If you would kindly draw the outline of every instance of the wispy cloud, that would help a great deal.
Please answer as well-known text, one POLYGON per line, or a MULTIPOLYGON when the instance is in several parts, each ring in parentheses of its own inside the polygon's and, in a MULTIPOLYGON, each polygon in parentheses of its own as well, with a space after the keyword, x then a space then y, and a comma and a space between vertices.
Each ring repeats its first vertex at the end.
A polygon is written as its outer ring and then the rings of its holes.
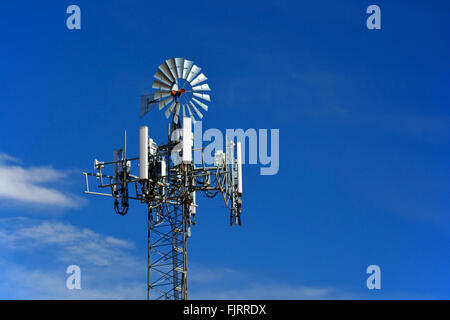
POLYGON ((12 252, 18 257, 24 257, 26 261, 36 262, 23 264, 4 260, 0 261, 0 298, 41 299, 134 299, 145 298, 145 260, 140 258, 134 251, 134 244, 128 241, 69 224, 56 221, 44 221, 22 217, 0 219, 0 249, 12 252), (73 264, 81 267, 82 290, 67 290, 66 285, 66 280, 68 276, 65 272, 67 267, 73 264))
POLYGON ((61 208, 75 208, 80 206, 80 198, 70 194, 48 186, 51 183, 58 182, 67 177, 67 173, 55 169, 50 167, 26 167, 21 165, 19 160, 7 154, 0 154, 0 198, 18 204, 26 204, 56 207, 61 208))
POLYGON ((66 263, 71 263, 82 264, 88 266, 101 266, 123 265, 128 268, 135 267, 137 262, 134 257, 124 251, 134 248, 134 244, 130 242, 107 235, 104 235, 87 228, 80 228, 71 224, 52 220, 46 220, 42 221, 23 217, 16 218, 6 218, 0 219, 0 242, 5 247, 11 249, 32 251, 41 250, 46 248, 51 249, 57 260, 66 263))
POLYGON ((89 286, 85 287, 84 280, 84 273, 82 270, 82 286, 81 290, 68 290, 66 287, 66 275, 64 269, 56 270, 49 270, 35 269, 18 265, 0 263, 0 269, 2 272, 0 286, 0 298, 5 299, 54 299, 58 300, 67 299, 73 300, 78 299, 96 299, 105 300, 128 299, 145 299, 145 283, 141 282, 129 282, 125 284, 120 282, 115 282, 108 286, 89 286))
POLYGON ((282 281, 276 281, 266 276, 257 274, 244 269, 240 270, 234 270, 230 268, 216 267, 207 267, 194 264, 190 268, 189 280, 190 282, 190 299, 215 299, 222 300, 271 299, 350 299, 354 297, 340 290, 330 287, 303 285, 295 281, 291 283, 286 283, 282 281))
POLYGON ((13 157, 9 155, 3 153, 1 154, 0 155, 0 163, 3 162, 10 162, 21 163, 21 161, 16 158, 13 157))
POLYGON ((239 288, 227 289, 224 290, 217 286, 215 290, 209 289, 201 290, 194 293, 193 299, 234 300, 296 300, 319 299, 344 299, 349 298, 338 291, 332 288, 309 287, 309 286, 268 283, 256 283, 248 284, 242 284, 239 288))
POLYGON ((228 268, 209 268, 197 265, 190 266, 189 280, 196 283, 209 283, 222 280, 228 276, 233 275, 231 274, 236 274, 232 269, 228 268))

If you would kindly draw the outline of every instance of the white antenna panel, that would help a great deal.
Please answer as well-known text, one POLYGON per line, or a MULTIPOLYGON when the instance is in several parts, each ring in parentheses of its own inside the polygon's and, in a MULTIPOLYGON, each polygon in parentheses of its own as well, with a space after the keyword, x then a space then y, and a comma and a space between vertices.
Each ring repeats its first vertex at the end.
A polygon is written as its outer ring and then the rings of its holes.
POLYGON ((183 117, 183 161, 184 163, 188 163, 192 162, 192 154, 193 142, 192 123, 192 119, 189 117, 183 117))
POLYGON ((161 159, 160 164, 161 162, 161 169, 160 173, 162 177, 165 177, 166 175, 166 163, 164 159, 161 159))
POLYGON ((196 201, 196 193, 195 191, 191 193, 192 195, 192 202, 190 206, 191 215, 192 214, 196 214, 196 206, 197 208, 196 201))
POLYGON ((149 138, 149 155, 152 156, 156 155, 157 151, 157 145, 153 140, 152 138, 149 138))
POLYGON ((225 165, 225 155, 223 151, 221 150, 216 150, 214 157, 214 166, 219 167, 221 167, 225 165))
POLYGON ((242 157, 241 142, 237 142, 236 147, 237 159, 236 157, 237 163, 237 190, 239 194, 242 194, 242 157))
POLYGON ((146 126, 142 126, 139 130, 139 177, 142 179, 148 179, 148 146, 149 141, 148 134, 148 127, 146 126))

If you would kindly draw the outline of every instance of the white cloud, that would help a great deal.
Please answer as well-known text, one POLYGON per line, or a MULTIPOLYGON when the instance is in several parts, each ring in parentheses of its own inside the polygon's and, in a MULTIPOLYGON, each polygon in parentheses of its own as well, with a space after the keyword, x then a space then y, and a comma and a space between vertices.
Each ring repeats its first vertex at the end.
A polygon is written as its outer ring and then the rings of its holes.
POLYGON ((2 270, 0 286, 0 294, 4 293, 0 298, 5 299, 57 299, 55 300, 68 299, 72 300, 79 299, 98 299, 102 300, 121 299, 145 299, 145 284, 136 282, 129 283, 125 286, 119 283, 114 283, 108 287, 83 287, 83 270, 82 273, 82 286, 81 290, 68 290, 66 287, 66 275, 62 269, 58 272, 46 270, 33 269, 18 265, 10 264, 0 264, 2 270))
POLYGON ((6 248, 32 251, 39 250, 46 247, 58 253, 56 259, 62 262, 68 263, 81 264, 88 266, 99 266, 126 265, 128 268, 136 266, 136 262, 133 256, 126 253, 126 251, 134 248, 133 243, 110 236, 101 234, 86 228, 80 228, 70 224, 56 221, 48 220, 41 221, 22 217, 16 218, 6 218, 0 219, 0 241, 6 248))
POLYGON ((99 233, 86 228, 80 228, 71 224, 54 221, 44 221, 26 218, 0 218, 0 248, 8 250, 18 257, 25 257, 26 264, 19 264, 15 262, 0 260, 0 298, 39 299, 145 299, 145 259, 137 257, 134 244, 128 241, 99 233), (82 290, 67 290, 66 285, 66 267, 73 264, 81 267, 82 290), (27 261, 38 261, 32 264, 27 261))
POLYGON ((193 265, 190 268, 189 280, 190 282, 190 298, 195 299, 240 300, 253 299, 257 300, 288 299, 346 299, 351 297, 337 289, 329 287, 308 286, 293 282, 288 284, 268 279, 266 276, 262 277, 254 273, 250 273, 244 269, 236 270, 228 268, 218 268, 193 265))
POLYGON ((49 167, 26 167, 19 165, 20 161, 9 155, 5 154, 0 154, 0 198, 11 201, 15 203, 48 206, 63 208, 77 208, 80 204, 80 199, 74 196, 51 187, 44 185, 46 184, 60 181, 68 176, 66 173, 49 167))

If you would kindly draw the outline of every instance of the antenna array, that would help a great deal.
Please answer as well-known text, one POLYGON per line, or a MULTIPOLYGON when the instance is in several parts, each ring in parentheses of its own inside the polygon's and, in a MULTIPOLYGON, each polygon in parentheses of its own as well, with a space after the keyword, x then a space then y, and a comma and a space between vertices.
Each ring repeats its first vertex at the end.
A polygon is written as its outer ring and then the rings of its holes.
POLYGON ((172 123, 167 144, 159 145, 149 136, 148 127, 144 126, 139 128, 139 158, 126 158, 126 134, 123 148, 113 152, 113 162, 101 162, 94 159, 94 173, 83 172, 86 184, 86 194, 113 197, 116 214, 127 215, 130 200, 137 200, 147 206, 148 228, 147 299, 188 299, 187 239, 191 236, 191 226, 195 225, 198 205, 196 201, 198 192, 211 199, 220 193, 226 206, 230 208, 230 225, 241 225, 242 170, 241 147, 240 142, 226 141, 225 151, 216 150, 214 166, 206 166, 203 160, 201 165, 196 166, 192 160, 193 142, 192 124, 195 120, 191 107, 201 120, 203 116, 198 109, 198 105, 207 112, 208 106, 196 98, 210 102, 210 95, 203 92, 211 90, 205 82, 207 78, 193 62, 182 58, 171 58, 160 65, 156 73, 153 88, 158 90, 154 94, 141 97, 141 118, 157 104, 160 110, 166 108, 165 113, 167 119, 172 113, 172 123), (98 188, 110 191, 94 192, 89 187, 89 177, 98 179, 98 188), (139 173, 135 176, 131 170, 138 161, 139 173), (113 174, 106 174, 107 168, 112 166, 113 174), (184 110, 180 117, 180 109, 184 110))

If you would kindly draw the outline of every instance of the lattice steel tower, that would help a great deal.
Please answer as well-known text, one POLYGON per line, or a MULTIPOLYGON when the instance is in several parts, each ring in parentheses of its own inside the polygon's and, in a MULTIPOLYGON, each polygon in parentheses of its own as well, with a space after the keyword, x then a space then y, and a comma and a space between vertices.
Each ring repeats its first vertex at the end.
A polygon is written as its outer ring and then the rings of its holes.
POLYGON ((202 156, 198 164, 193 161, 193 141, 192 124, 196 121, 192 109, 200 120, 203 116, 199 109, 208 110, 206 103, 211 101, 206 77, 193 62, 182 58, 171 58, 160 65, 155 75, 155 80, 152 87, 157 90, 153 94, 141 96, 141 118, 158 104, 159 110, 165 109, 166 119, 172 114, 172 120, 169 126, 167 143, 159 146, 148 136, 148 127, 139 127, 139 158, 126 158, 126 132, 124 142, 124 148, 114 152, 113 162, 101 162, 94 160, 94 173, 83 172, 86 183, 85 193, 112 197, 114 201, 114 210, 121 215, 127 215, 130 199, 137 200, 147 205, 148 225, 147 299, 188 299, 187 239, 191 236, 191 226, 195 224, 195 217, 197 208, 196 193, 203 192, 209 199, 220 193, 226 205, 230 207, 230 225, 241 225, 242 167, 240 142, 226 141, 225 150, 216 150, 213 165, 204 161, 203 150, 199 150, 202 156), (110 189, 110 193, 92 191, 89 187, 89 176, 93 176, 99 181, 98 188, 110 189), (139 175, 132 174, 132 161, 139 161, 139 175), (113 172, 110 176, 104 173, 105 167, 113 165, 113 172), (135 193, 129 194, 130 184, 135 193))

